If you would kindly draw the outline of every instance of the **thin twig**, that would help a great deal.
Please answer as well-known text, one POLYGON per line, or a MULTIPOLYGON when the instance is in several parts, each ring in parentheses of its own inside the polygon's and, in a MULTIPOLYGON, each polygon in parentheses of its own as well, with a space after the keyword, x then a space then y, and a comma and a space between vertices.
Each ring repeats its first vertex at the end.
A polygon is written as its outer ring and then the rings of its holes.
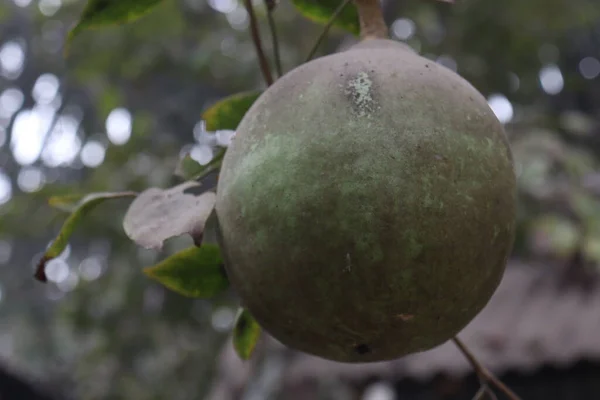
POLYGON ((486 393, 488 394, 489 398, 489 400, 498 400, 498 398, 494 392, 486 385, 485 384, 486 393))
POLYGON ((486 386, 484 386, 482 385, 476 393, 472 400, 484 400, 487 390, 486 386))
POLYGON ((310 61, 313 57, 332 26, 336 19, 343 10, 352 0, 344 0, 337 8, 332 15, 327 23, 324 27, 323 30, 317 39, 317 40, 313 46, 306 59, 306 62, 310 61))
POLYGON ((282 76, 282 70, 280 53, 279 44, 276 26, 274 17, 273 13, 276 7, 276 0, 265 0, 265 4, 267 8, 267 16, 272 39, 273 53, 277 75, 280 77, 282 76))
POLYGON ((244 0, 244 4, 249 16, 251 33, 252 38, 256 51, 262 73, 266 83, 269 87, 273 82, 273 80, 269 65, 263 50, 257 21, 256 17, 251 0, 244 0))
POLYGON ((462 353, 474 369, 482 384, 486 384, 489 383, 493 385, 511 400, 521 400, 519 396, 517 395, 484 366, 480 363, 474 355, 460 339, 455 336, 452 340, 462 353))
POLYGON ((496 395, 495 394, 489 387, 487 383, 485 383, 481 382, 480 387, 478 391, 472 400, 486 400, 486 395, 488 400, 498 400, 496 395))

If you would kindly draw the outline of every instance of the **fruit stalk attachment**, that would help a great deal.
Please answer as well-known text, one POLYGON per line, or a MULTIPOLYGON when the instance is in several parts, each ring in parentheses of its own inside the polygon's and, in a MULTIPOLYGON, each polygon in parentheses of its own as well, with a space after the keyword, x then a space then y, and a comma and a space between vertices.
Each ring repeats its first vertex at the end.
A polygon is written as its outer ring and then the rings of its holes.
POLYGON ((384 20, 381 4, 380 0, 354 0, 358 10, 360 20, 361 38, 362 40, 373 39, 385 39, 389 38, 389 33, 387 25, 384 20))

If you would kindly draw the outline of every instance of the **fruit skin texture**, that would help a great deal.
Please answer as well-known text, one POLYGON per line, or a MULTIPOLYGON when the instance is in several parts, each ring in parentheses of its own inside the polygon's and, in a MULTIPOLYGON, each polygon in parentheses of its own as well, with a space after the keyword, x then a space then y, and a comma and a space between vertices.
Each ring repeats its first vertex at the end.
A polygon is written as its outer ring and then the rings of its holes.
POLYGON ((516 206, 516 188, 512 156, 503 128, 481 95, 457 74, 418 55, 404 45, 388 40, 369 40, 341 53, 329 55, 300 66, 273 84, 254 104, 239 125, 235 139, 225 155, 218 184, 216 208, 227 272, 243 303, 267 332, 287 346, 324 358, 344 362, 367 362, 388 360, 435 347, 451 338, 470 322, 487 303, 500 282, 513 241, 516 206))

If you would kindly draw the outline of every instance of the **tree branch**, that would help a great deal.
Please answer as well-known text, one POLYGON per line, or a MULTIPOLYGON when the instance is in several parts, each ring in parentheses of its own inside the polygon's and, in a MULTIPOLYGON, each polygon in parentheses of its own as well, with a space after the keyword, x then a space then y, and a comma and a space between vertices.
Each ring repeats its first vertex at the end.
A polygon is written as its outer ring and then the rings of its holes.
POLYGON ((476 373, 480 381, 482 386, 487 386, 488 383, 493 385, 511 400, 522 400, 514 392, 479 362, 475 356, 459 338, 455 336, 452 340, 472 366, 476 373))
POLYGON ((250 25, 251 35, 256 51, 263 77, 268 86, 269 86, 273 83, 273 79, 271 73, 266 57, 263 50, 257 21, 256 17, 251 0, 244 0, 244 4, 249 16, 250 21, 250 25))
POLYGON ((352 0, 344 0, 337 8, 332 15, 320 34, 308 55, 305 62, 307 62, 311 60, 329 31, 336 19, 340 14, 343 10, 352 0))
POLYGON ((275 62, 275 66, 278 77, 282 77, 282 72, 281 59, 279 49, 279 44, 275 21, 273 13, 276 7, 277 1, 275 0, 265 0, 265 4, 267 8, 267 16, 272 39, 273 53, 274 58, 275 62))

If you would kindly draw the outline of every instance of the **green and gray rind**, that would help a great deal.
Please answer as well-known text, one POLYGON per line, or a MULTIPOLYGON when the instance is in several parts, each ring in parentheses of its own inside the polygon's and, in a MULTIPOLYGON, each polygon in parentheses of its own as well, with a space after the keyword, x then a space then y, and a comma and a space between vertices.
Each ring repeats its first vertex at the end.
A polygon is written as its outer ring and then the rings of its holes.
POLYGON ((256 101, 238 127, 236 137, 225 155, 218 185, 216 206, 228 276, 250 312, 267 332, 290 347, 328 359, 345 362, 367 362, 393 359, 440 345, 462 330, 486 305, 500 282, 514 238, 516 203, 516 185, 511 152, 504 130, 484 99, 468 82, 444 67, 419 56, 402 45, 387 40, 371 40, 345 52, 323 57, 301 66, 281 78, 256 101))

